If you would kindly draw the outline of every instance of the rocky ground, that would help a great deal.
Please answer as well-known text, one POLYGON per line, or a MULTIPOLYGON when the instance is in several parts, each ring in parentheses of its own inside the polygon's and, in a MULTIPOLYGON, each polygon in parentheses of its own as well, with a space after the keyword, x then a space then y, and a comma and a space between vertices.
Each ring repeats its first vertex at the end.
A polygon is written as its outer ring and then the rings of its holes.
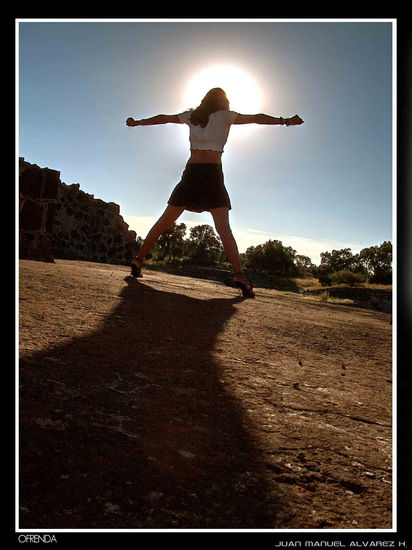
POLYGON ((56 260, 54 264, 20 260, 19 274, 20 412, 19 421, 20 529, 390 529, 392 525, 392 444, 391 440, 392 392, 392 330, 390 313, 329 302, 291 292, 257 288, 255 300, 243 300, 236 290, 212 281, 144 270, 144 279, 132 280, 127 267, 84 262, 56 260))

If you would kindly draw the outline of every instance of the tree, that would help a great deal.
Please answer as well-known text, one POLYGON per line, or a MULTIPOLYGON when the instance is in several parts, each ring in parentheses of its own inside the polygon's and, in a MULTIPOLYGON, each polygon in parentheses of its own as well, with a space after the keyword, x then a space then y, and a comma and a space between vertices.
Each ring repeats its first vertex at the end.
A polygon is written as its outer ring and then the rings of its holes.
POLYGON ((374 246, 361 250, 359 254, 359 260, 365 267, 371 277, 371 282, 387 284, 392 283, 392 245, 390 241, 385 241, 379 246, 374 246))
POLYGON ((309 275, 313 275, 316 268, 315 264, 313 264, 310 258, 310 257, 302 255, 296 255, 295 258, 295 263, 298 273, 299 276, 304 277, 309 275))
POLYGON ((350 248, 343 249, 337 250, 332 250, 332 252, 324 252, 320 254, 321 260, 321 264, 325 271, 333 272, 345 270, 351 270, 354 265, 354 256, 353 256, 350 248))
POLYGON ((205 265, 214 264, 220 255, 223 249, 220 239, 216 235, 213 229, 210 225, 205 224, 196 226, 190 229, 190 236, 186 243, 186 253, 192 261, 201 265, 205 265))
POLYGON ((177 254, 181 255, 183 248, 184 243, 184 239, 186 232, 186 225, 183 223, 178 224, 174 223, 168 230, 161 235, 156 244, 157 248, 160 252, 160 255, 163 260, 167 256, 172 256, 173 260, 174 260, 177 254))
POLYGON ((322 264, 318 266, 317 271, 317 276, 319 281, 323 286, 326 285, 330 285, 332 282, 332 272, 329 267, 325 264, 322 264))
POLYGON ((330 285, 332 282, 332 275, 337 272, 342 271, 351 271, 355 263, 355 259, 350 248, 348 248, 323 252, 320 254, 321 262, 317 270, 318 281, 323 285, 330 285))
POLYGON ((290 247, 284 247, 280 241, 276 240, 269 240, 263 244, 250 247, 246 250, 247 266, 252 269, 259 271, 272 273, 281 276, 293 276, 297 274, 297 269, 294 262, 296 251, 290 247))
POLYGON ((350 248, 321 253, 321 263, 317 270, 318 272, 318 278, 322 285, 329 285, 333 282, 339 281, 344 282, 354 281, 357 282, 369 277, 371 282, 387 284, 391 283, 392 277, 392 244, 386 241, 379 246, 374 246, 361 250, 359 254, 352 255, 350 248), (355 274, 357 278, 353 279, 348 272, 355 274))

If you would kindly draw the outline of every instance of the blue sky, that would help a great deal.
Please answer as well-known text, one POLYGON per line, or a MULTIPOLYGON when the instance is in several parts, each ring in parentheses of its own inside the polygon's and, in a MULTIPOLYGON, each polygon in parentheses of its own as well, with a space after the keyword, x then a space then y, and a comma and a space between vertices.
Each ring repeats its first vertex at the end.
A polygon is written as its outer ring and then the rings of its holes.
MULTIPOLYGON (((198 105, 195 97, 189 105, 187 89, 193 78, 207 68, 219 66, 233 67, 252 80, 260 95, 259 112, 285 117, 298 114, 306 121, 302 126, 289 128, 277 126, 232 127, 223 157, 224 179, 232 200, 231 224, 240 249, 275 238, 318 263, 320 251, 349 247, 354 251, 393 239, 392 228, 392 111, 393 21, 376 19, 351 21, 201 20, 99 20, 19 20, 18 25, 18 154, 29 162, 61 171, 62 182, 80 184, 81 189, 103 200, 118 203, 124 220, 142 237, 165 208, 168 197, 179 180, 189 155, 188 127, 174 124, 129 128, 125 124, 126 117, 143 118, 161 113, 174 114, 198 105)), ((186 213, 179 220, 190 226, 205 223, 213 225, 210 214, 186 213)), ((244 104, 236 103, 234 91, 231 108, 245 113, 252 94, 246 95, 244 104)), ((247 81, 233 82, 234 87, 247 90, 247 81)), ((220 83, 212 79, 199 94, 220 83)))

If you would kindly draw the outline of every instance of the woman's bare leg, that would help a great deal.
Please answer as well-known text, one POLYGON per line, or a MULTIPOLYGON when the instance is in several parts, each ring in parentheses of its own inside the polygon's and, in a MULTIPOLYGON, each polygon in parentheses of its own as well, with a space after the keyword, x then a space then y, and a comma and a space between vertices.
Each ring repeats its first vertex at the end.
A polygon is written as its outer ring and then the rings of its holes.
POLYGON ((241 265, 237 244, 232 233, 229 221, 229 211, 227 207, 223 207, 210 210, 214 220, 215 227, 220 237, 226 254, 233 268, 235 275, 235 280, 242 282, 246 281, 241 265))
POLYGON ((149 231, 139 252, 134 261, 137 262, 140 267, 145 257, 163 233, 168 230, 179 217, 185 209, 184 207, 180 207, 168 205, 165 211, 149 231))

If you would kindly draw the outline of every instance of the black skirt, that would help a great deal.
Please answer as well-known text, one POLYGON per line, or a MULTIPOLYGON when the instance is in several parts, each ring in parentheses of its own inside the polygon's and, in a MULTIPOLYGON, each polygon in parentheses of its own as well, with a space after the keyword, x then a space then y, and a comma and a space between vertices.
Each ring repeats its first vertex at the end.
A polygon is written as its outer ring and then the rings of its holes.
POLYGON ((188 163, 183 173, 180 181, 174 189, 168 201, 168 205, 184 207, 187 210, 195 212, 209 211, 216 208, 223 207, 231 208, 231 204, 229 196, 224 184, 224 178, 221 164, 204 164, 188 163))

